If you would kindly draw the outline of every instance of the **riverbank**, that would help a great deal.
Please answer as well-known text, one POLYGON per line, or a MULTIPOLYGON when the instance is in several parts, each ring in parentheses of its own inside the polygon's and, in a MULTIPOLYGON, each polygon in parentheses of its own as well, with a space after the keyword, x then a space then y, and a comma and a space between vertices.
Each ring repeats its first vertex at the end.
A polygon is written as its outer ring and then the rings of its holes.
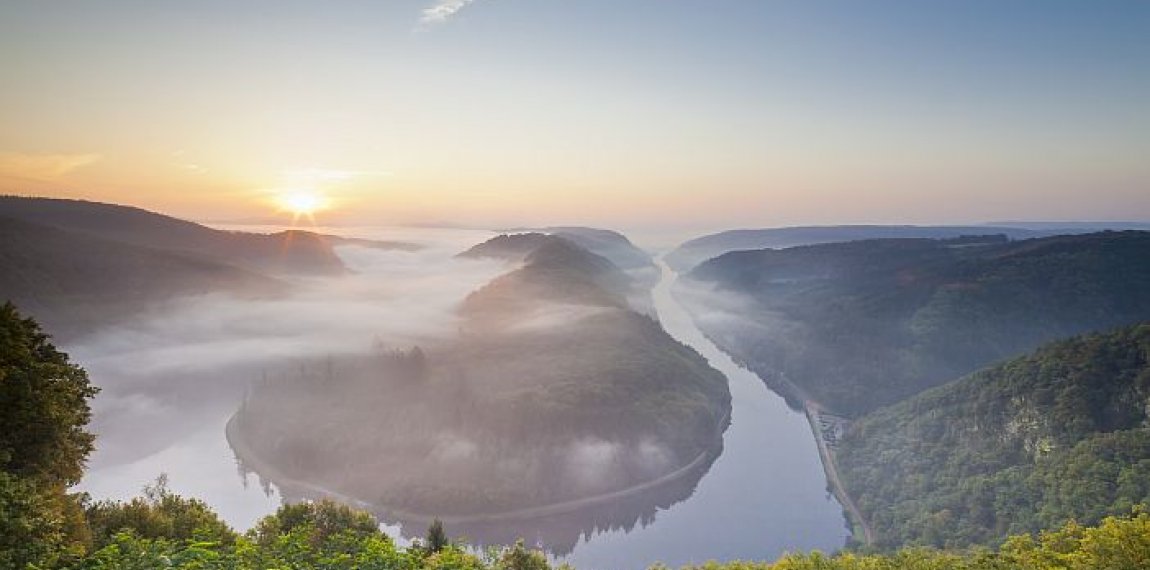
POLYGON ((826 412, 817 402, 808 399, 803 402, 804 411, 814 435, 830 489, 849 515, 853 539, 867 546, 874 544, 873 531, 850 496, 841 482, 835 460, 834 453, 837 442, 847 425, 847 420, 826 412))
MULTIPOLYGON (((836 418, 830 422, 837 426, 837 435, 830 436, 836 441, 848 424, 846 419, 829 413, 821 404, 811 399, 805 391, 783 374, 775 374, 768 378, 755 373, 749 364, 738 356, 721 348, 734 363, 757 377, 766 387, 784 400, 791 408, 804 414, 815 440, 828 488, 845 511, 847 522, 850 526, 853 540, 868 546, 874 543, 873 531, 841 482, 834 456, 834 450, 828 443, 828 438, 822 427, 823 420, 828 417, 836 418)), ((714 336, 699 328, 704 337, 718 348, 723 346, 714 336)), ((689 304, 679 302, 693 321, 696 316, 689 308, 689 304)))

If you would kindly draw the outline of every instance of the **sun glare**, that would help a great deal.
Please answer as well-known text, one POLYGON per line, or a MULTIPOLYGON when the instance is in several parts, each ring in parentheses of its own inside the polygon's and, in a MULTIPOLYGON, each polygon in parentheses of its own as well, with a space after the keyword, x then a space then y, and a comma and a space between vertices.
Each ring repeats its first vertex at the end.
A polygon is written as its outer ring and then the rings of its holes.
POLYGON ((303 217, 311 218, 315 213, 326 208, 327 204, 327 199, 320 194, 313 191, 295 191, 281 194, 278 199, 280 205, 282 209, 293 214, 296 218, 303 217))

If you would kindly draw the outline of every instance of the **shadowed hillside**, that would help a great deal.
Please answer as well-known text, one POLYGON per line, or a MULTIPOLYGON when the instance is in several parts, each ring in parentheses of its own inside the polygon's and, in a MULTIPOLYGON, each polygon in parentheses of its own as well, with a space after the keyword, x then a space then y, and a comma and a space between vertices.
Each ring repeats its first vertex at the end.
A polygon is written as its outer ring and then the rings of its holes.
POLYGON ((238 266, 251 270, 276 274, 331 275, 347 271, 331 247, 352 240, 358 244, 411 250, 412 244, 341 239, 300 230, 292 230, 269 234, 221 231, 198 224, 132 207, 84 201, 6 196, 0 196, 0 216, 51 226, 78 234, 197 257, 238 266))
MULTIPOLYGON (((606 287, 624 295, 631 309, 646 315, 654 315, 654 309, 649 294, 650 289, 658 279, 658 272, 649 254, 636 247, 624 236, 615 231, 578 227, 554 227, 534 232, 503 234, 476 246, 460 254, 461 257, 479 258, 484 257, 503 259, 512 262, 521 262, 531 253, 544 244, 559 241, 575 245, 608 261, 614 269, 612 278, 618 282, 606 287)), ((578 279, 583 277, 572 275, 578 279)))
POLYGON ((798 397, 811 397, 843 413, 856 415, 896 401, 1006 357, 1028 351, 1046 341, 1150 318, 1150 233, 1130 231, 1054 237, 1005 243, 973 240, 877 240, 724 254, 697 267, 678 290, 706 333, 783 392, 798 397))
POLYGON ((0 217, 0 264, 4 269, 0 274, 0 299, 12 301, 65 337, 128 315, 177 296, 215 292, 227 292, 245 295, 264 295, 283 291, 284 284, 274 279, 211 260, 79 234, 33 223, 0 217))

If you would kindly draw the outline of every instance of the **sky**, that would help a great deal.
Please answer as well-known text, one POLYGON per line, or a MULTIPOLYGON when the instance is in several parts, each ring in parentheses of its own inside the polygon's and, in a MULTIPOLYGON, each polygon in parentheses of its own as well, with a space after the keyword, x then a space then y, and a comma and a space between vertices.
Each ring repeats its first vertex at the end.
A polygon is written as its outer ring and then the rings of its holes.
POLYGON ((482 227, 571 224, 626 228, 722 228, 837 223, 962 223, 999 220, 1150 220, 1150 1, 930 1, 612 0, 177 1, 173 0, 2 0, 0 7, 0 193, 69 197, 129 204, 201 221, 262 220, 286 208, 317 208, 322 223, 446 223, 482 227))

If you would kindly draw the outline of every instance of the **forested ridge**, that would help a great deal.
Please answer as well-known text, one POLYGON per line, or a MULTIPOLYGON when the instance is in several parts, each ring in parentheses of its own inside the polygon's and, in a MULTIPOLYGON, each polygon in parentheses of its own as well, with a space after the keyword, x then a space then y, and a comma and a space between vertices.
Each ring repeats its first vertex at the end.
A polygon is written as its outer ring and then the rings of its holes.
MULTIPOLYGON (((0 196, 0 217, 46 226, 84 237, 151 249, 233 266, 259 273, 279 274, 292 273, 315 275, 337 275, 345 272, 346 268, 331 248, 339 240, 307 231, 289 230, 271 234, 225 231, 134 207, 88 201, 10 196, 0 196)), ((406 244, 394 244, 400 248, 406 244)))
POLYGON ((1025 239, 1060 234, 1083 233, 1087 231, 1052 230, 1048 228, 1040 230, 1011 226, 986 225, 982 226, 925 226, 903 225, 845 225, 841 226, 797 226, 776 228, 728 230, 691 239, 681 244, 666 256, 667 263, 680 272, 687 272, 700 263, 728 252, 767 249, 781 249, 819 244, 881 239, 949 239, 979 235, 1000 235, 1010 239, 1025 239))
POLYGON ((840 413, 857 416, 951 380, 1003 358, 1018 355, 1051 340, 1137 322, 1150 317, 1150 232, 1125 231, 1013 241, 992 237, 949 240, 915 239, 872 240, 771 250, 731 252, 696 267, 680 289, 680 297, 698 317, 728 311, 726 320, 697 319, 699 326, 721 346, 768 381, 783 375, 814 399, 840 413), (746 302, 733 310, 723 305, 733 293, 746 302), (688 295, 692 286, 716 289, 711 294, 688 295))
POLYGON ((887 547, 911 544, 938 546, 996 545, 1010 535, 1057 527, 1072 519, 1088 524, 1150 504, 1150 325, 1144 323, 1112 331, 1052 343, 1033 353, 992 367, 865 416, 854 424, 841 441, 837 455, 841 477, 878 537, 879 545, 887 547))

